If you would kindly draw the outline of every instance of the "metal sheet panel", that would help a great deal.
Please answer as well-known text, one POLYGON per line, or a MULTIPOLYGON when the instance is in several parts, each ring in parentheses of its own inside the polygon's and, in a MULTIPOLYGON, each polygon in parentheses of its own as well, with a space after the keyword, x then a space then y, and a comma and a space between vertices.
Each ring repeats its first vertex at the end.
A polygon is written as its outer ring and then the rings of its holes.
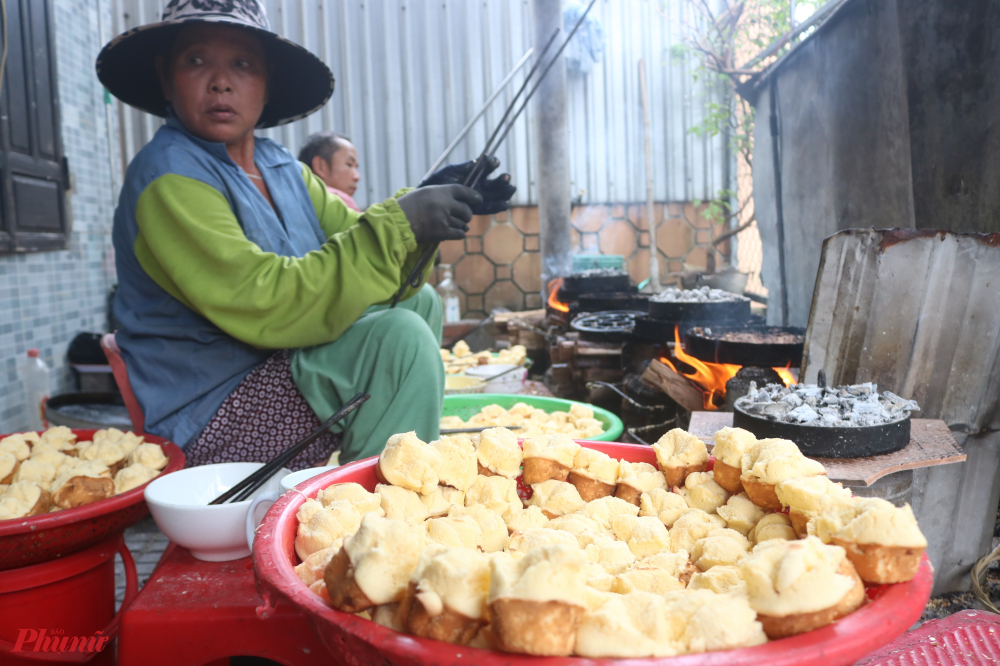
MULTIPOLYGON (((274 30, 316 52, 331 68, 337 80, 336 91, 328 106, 304 120, 261 133, 296 151, 310 132, 330 128, 348 134, 358 148, 363 176, 355 198, 362 206, 389 196, 398 188, 415 183, 531 45, 531 0, 315 0, 263 0, 274 30)), ((692 82, 690 60, 671 58, 670 47, 678 42, 685 0, 599 0, 592 11, 604 26, 605 55, 588 74, 570 73, 569 80, 572 191, 576 203, 644 202, 645 196, 642 113, 638 82, 638 59, 645 58, 649 76, 656 201, 707 199, 726 186, 728 152, 723 137, 699 138, 689 131, 699 120, 707 92, 692 82)), ((519 187, 514 204, 535 204, 533 113, 531 105, 497 153, 519 187)), ((525 67, 451 155, 451 162, 476 156, 523 78, 525 67)), ((149 139, 162 121, 119 104, 123 158, 126 163, 149 139)), ((158 19, 165 0, 113 0, 116 33, 158 19)))
POLYGON ((871 381, 921 404, 921 417, 943 419, 952 429, 976 434, 1000 428, 1000 234, 957 234, 940 231, 892 230, 847 230, 824 241, 805 346, 802 374, 807 382, 814 382, 821 367, 834 385, 871 381))

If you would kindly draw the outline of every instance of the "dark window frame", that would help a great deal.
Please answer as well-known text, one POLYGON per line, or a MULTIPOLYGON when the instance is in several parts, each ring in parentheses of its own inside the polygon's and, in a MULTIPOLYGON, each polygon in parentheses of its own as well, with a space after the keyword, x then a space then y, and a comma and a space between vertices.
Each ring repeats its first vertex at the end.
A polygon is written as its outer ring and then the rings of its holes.
POLYGON ((62 140, 52 0, 6 0, 7 59, 0 99, 0 237, 0 255, 61 250, 68 249, 71 229, 66 198, 69 176, 62 140))

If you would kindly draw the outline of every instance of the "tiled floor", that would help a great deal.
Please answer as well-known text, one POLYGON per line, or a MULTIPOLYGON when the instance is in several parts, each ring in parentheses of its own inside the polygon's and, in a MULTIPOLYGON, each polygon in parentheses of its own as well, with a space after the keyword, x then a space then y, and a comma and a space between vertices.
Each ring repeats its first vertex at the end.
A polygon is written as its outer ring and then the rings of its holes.
MULTIPOLYGON (((140 587, 148 580, 169 541, 156 526, 150 516, 125 531, 126 543, 135 561, 140 587)), ((124 567, 118 557, 115 564, 116 579, 116 609, 121 605, 125 593, 125 578, 124 567)))

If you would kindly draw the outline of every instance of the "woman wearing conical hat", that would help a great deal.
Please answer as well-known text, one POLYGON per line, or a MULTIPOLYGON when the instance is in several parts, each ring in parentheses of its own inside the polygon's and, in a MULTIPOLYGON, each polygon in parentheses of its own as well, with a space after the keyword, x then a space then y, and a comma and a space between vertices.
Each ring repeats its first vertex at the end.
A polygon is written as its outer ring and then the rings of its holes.
MULTIPOLYGON (((104 85, 122 101, 167 120, 130 163, 115 214, 113 237, 119 284, 113 308, 121 326, 115 335, 149 431, 184 445, 190 464, 266 460, 312 430, 359 390, 373 397, 343 422, 342 462, 379 453, 391 434, 414 429, 424 439, 436 438, 443 397, 443 370, 438 352, 442 323, 440 303, 431 288, 409 289, 397 309, 385 306, 405 280, 426 245, 464 237, 471 215, 504 211, 514 190, 506 174, 474 190, 456 184, 455 168, 358 213, 347 208, 313 173, 276 142, 254 136, 254 130, 294 121, 322 107, 333 93, 334 80, 328 68, 309 51, 271 32, 263 8, 254 0, 171 0, 159 21, 113 38, 97 58, 97 74, 104 85)), ((333 442, 325 435, 292 463, 297 468, 325 462, 333 442)))

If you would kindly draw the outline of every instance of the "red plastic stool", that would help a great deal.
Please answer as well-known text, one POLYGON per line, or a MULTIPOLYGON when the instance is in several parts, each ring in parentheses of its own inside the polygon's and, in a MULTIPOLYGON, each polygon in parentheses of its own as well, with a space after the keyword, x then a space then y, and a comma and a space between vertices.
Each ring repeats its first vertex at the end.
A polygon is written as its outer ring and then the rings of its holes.
POLYGON ((139 435, 144 435, 144 414, 131 388, 126 367, 115 338, 114 333, 108 333, 101 337, 101 346, 107 358, 117 385, 121 393, 135 433, 139 435))
POLYGON ((226 562, 206 562, 195 559, 187 549, 170 544, 148 582, 122 616, 118 641, 118 666, 227 666, 230 656, 249 656, 264 657, 288 666, 325 666, 331 663, 331 654, 317 638, 308 622, 289 604, 278 604, 265 621, 258 618, 257 608, 264 604, 256 589, 256 582, 250 557, 226 562))
POLYGON ((903 635, 893 642, 859 661, 855 666, 908 666, 943 665, 954 666, 994 666, 1000 662, 1000 616, 984 611, 970 611, 956 613, 946 618, 927 622, 917 629, 903 635))

